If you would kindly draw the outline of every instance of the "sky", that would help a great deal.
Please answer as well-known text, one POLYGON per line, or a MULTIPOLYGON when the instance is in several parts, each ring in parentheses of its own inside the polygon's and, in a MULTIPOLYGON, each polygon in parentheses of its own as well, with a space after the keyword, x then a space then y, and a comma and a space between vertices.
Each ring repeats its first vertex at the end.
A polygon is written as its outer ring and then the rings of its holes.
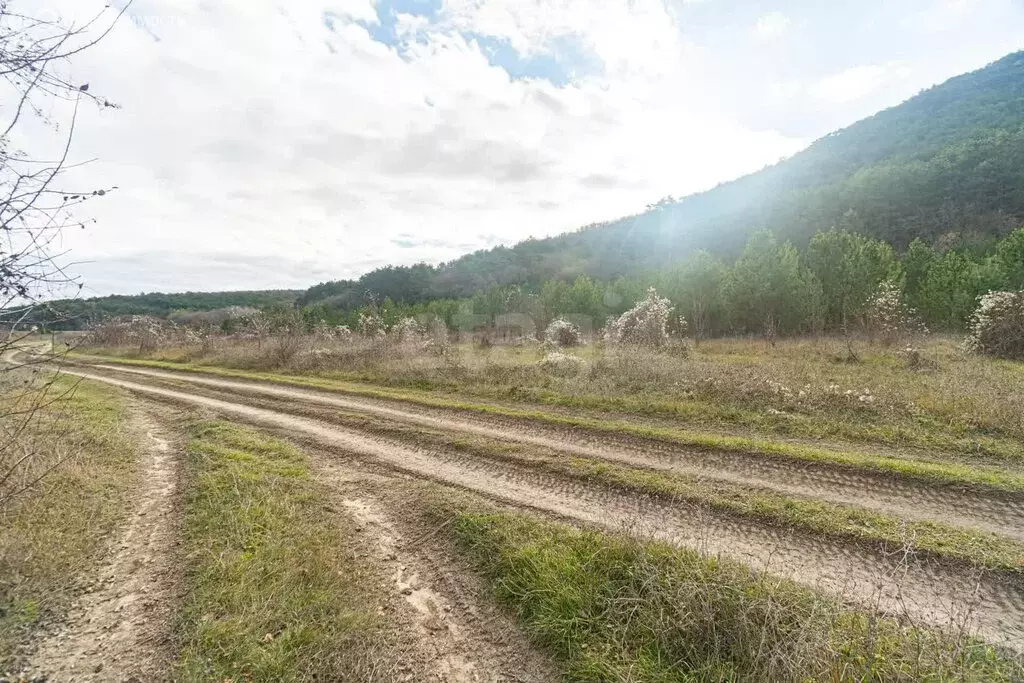
MULTIPOLYGON (((71 159, 85 163, 66 180, 79 186, 119 188, 79 210, 88 227, 66 233, 61 241, 86 296, 161 291, 305 288, 321 281, 352 278, 381 265, 447 261, 474 250, 563 232, 638 212, 667 195, 684 196, 769 165, 804 148, 817 137, 906 99, 925 88, 1024 48, 1024 0, 136 0, 103 41, 66 67, 91 91, 118 103, 121 109, 80 108, 71 159)), ((10 0, 22 10, 79 23, 104 8, 94 0, 10 0)), ((20 132, 22 148, 51 149, 60 134, 37 125, 20 132)), ((125 1, 111 0, 110 18, 125 1)))

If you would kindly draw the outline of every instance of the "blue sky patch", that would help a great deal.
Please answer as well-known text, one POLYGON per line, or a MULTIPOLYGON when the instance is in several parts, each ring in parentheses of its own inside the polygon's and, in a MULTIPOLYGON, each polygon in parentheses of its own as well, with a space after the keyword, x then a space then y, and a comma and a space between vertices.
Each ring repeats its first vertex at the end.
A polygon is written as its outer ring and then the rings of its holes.
POLYGON ((405 14, 423 17, 434 18, 440 13, 442 6, 442 0, 381 0, 375 4, 379 23, 371 23, 364 21, 356 22, 366 29, 374 40, 401 50, 402 46, 398 38, 396 29, 398 14, 405 14))
POLYGON ((505 69, 512 79, 545 79, 557 86, 563 86, 583 76, 600 71, 602 67, 601 60, 577 38, 572 36, 564 36, 551 41, 546 52, 527 56, 522 55, 515 50, 507 39, 472 33, 468 33, 465 38, 476 41, 491 65, 505 69))
MULTIPOLYGON (((532 55, 522 55, 514 49, 508 39, 474 32, 467 32, 462 34, 467 41, 475 41, 491 65, 504 69, 512 79, 545 79, 557 86, 564 86, 581 77, 599 72, 603 66, 601 61, 577 36, 563 36, 550 41, 545 52, 532 55)), ((397 33, 397 18, 401 13, 435 20, 441 13, 443 0, 380 0, 376 6, 379 21, 375 23, 362 20, 356 22, 368 31, 373 40, 394 48, 401 54, 405 52, 405 46, 397 33)), ((333 32, 340 16, 328 11, 323 14, 324 25, 333 32)))

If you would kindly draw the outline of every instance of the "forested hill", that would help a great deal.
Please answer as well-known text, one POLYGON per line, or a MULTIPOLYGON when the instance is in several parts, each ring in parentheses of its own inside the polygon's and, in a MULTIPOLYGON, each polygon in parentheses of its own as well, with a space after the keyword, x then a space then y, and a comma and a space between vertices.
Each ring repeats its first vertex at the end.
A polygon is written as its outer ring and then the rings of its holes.
POLYGON ((537 284, 553 278, 570 279, 582 273, 603 280, 662 265, 696 249, 707 249, 728 258, 738 253, 750 233, 762 227, 798 244, 833 226, 881 238, 902 250, 917 236, 930 243, 949 243, 1001 235, 1024 223, 1024 52, 1018 52, 975 72, 956 77, 901 104, 816 141, 809 148, 772 167, 675 202, 663 202, 640 215, 585 228, 561 236, 473 253, 441 267, 421 266, 379 269, 355 281, 325 283, 308 290, 299 303, 325 302, 338 309, 360 305, 366 291, 409 303, 442 297, 464 297, 490 285, 537 284))
POLYGON ((258 291, 160 293, 152 293, 137 295, 120 295, 83 299, 52 300, 37 312, 38 321, 56 329, 73 329, 104 318, 125 315, 147 315, 165 318, 174 311, 207 311, 231 307, 265 308, 279 306, 291 307, 302 292, 295 290, 266 290, 258 291))

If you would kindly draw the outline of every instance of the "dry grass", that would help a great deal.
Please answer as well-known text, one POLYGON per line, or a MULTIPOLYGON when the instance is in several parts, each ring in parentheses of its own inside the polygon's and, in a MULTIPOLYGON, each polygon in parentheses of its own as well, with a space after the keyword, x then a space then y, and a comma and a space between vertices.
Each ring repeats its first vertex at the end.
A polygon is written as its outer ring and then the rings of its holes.
MULTIPOLYGON (((199 348, 160 349, 148 358, 250 370, 277 371, 492 399, 620 413, 719 430, 933 451, 977 464, 1024 465, 1024 365, 965 354, 954 338, 934 337, 918 344, 911 360, 900 350, 857 341, 852 344, 856 359, 851 358, 847 340, 826 337, 783 340, 773 346, 756 339, 707 340, 685 354, 641 352, 618 353, 597 344, 571 351, 586 362, 578 373, 551 373, 542 366, 543 351, 537 346, 497 346, 482 348, 467 343, 444 355, 424 352, 420 345, 357 340, 347 344, 309 340, 283 364, 269 341, 258 354, 254 342, 219 341, 201 354, 199 348)), ((102 349, 104 353, 137 357, 126 350, 102 349)))
MULTIPOLYGON (((914 479, 932 484, 964 486, 979 490, 1018 493, 1024 490, 1024 471, 1003 460, 989 465, 977 456, 966 458, 955 452, 900 449, 880 452, 858 445, 851 447, 841 442, 821 444, 815 440, 782 440, 772 433, 717 431, 702 424, 695 429, 684 428, 679 421, 660 420, 651 424, 646 420, 619 413, 588 413, 577 410, 554 411, 545 406, 489 400, 417 389, 396 388, 317 376, 260 372, 170 361, 117 358, 118 363, 168 370, 197 371, 221 377, 252 380, 345 393, 367 398, 393 400, 429 407, 467 411, 594 432, 639 437, 702 450, 723 451, 763 457, 774 457, 859 470, 866 469, 889 476, 914 479)), ((104 356, 79 356, 88 360, 102 360, 104 356)))
MULTIPOLYGON (((24 643, 31 630, 42 623, 61 619, 79 589, 89 580, 90 570, 105 556, 105 541, 124 517, 123 496, 131 484, 136 470, 138 445, 131 432, 125 428, 125 407, 119 391, 101 384, 61 378, 49 392, 64 399, 46 403, 22 432, 18 447, 35 455, 18 476, 25 482, 39 481, 0 512, 0 672, 16 664, 19 643, 24 643)), ((8 407, 33 401, 22 386, 4 395, 8 407)))

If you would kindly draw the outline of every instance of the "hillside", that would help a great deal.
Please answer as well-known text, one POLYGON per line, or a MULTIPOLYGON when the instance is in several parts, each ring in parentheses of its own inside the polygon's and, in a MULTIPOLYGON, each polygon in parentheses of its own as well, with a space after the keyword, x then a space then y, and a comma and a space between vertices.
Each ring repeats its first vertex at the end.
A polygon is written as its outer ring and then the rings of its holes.
POLYGON ((537 284, 553 278, 570 279, 581 274, 607 279, 674 261, 694 249, 707 249, 725 257, 736 255, 751 232, 764 227, 800 245, 814 233, 834 226, 882 239, 903 250, 916 237, 931 243, 995 238, 1024 223, 1024 52, 1017 52, 975 72, 958 76, 901 104, 820 139, 805 150, 769 168, 675 202, 662 203, 645 213, 550 238, 473 253, 441 266, 390 267, 368 273, 359 280, 325 283, 312 288, 299 300, 304 304, 323 302, 336 309, 358 306, 367 291, 408 303, 443 297, 465 297, 491 284, 537 284))
POLYGON ((234 306, 260 308, 276 306, 291 306, 302 292, 293 290, 267 290, 259 291, 152 293, 137 295, 120 295, 83 299, 69 299, 53 301, 40 308, 36 322, 44 323, 55 329, 75 329, 102 318, 125 315, 146 315, 164 317, 175 311, 206 311, 234 306))

